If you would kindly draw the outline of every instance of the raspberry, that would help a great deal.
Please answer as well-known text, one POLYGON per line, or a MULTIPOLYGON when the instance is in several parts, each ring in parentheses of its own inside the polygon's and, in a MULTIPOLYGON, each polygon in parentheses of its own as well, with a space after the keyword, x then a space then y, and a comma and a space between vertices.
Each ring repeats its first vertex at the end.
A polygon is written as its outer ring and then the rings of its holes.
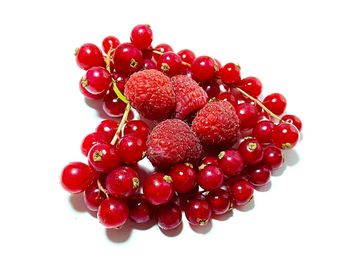
POLYGON ((200 110, 197 115, 194 119, 192 123, 192 129, 196 134, 203 144, 209 146, 225 146, 229 147, 235 142, 239 135, 239 121, 234 108, 229 102, 225 101, 216 101, 209 103, 200 110))
POLYGON ((201 157, 202 151, 202 147, 199 140, 186 123, 177 119, 168 119, 158 124, 152 131, 147 142, 147 154, 148 158, 154 166, 163 167, 170 166, 182 162, 196 162, 201 157))
POLYGON ((198 85, 196 81, 186 75, 179 75, 171 78, 171 84, 175 93, 176 101, 175 117, 179 119, 183 119, 192 112, 200 109, 207 103, 208 99, 207 93, 198 85))
POLYGON ((155 120, 161 120, 170 116, 173 112, 175 108, 175 94, 172 88, 168 77, 159 71, 150 69, 152 70, 145 70, 132 74, 125 85, 125 95, 135 109, 143 116, 148 119, 155 120))

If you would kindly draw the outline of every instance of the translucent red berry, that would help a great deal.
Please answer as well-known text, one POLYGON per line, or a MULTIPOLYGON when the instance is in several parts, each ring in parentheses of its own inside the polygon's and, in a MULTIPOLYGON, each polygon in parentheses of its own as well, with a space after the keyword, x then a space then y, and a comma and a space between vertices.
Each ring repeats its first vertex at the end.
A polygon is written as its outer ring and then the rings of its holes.
MULTIPOLYGON (((160 44, 155 47, 154 46, 154 50, 160 52, 160 53, 164 53, 169 51, 173 51, 173 49, 170 45, 163 43, 161 44, 160 44)), ((160 58, 161 54, 156 53, 158 52, 153 52, 153 56, 156 61, 160 58)))
POLYGON ((253 135, 260 143, 265 144, 271 143, 272 139, 272 135, 274 127, 275 126, 273 122, 269 120, 264 120, 257 123, 253 130, 253 135))
POLYGON ((197 178, 196 172, 191 164, 187 163, 183 164, 178 164, 171 168, 169 172, 169 176, 172 178, 174 190, 179 193, 186 193, 191 191, 195 187, 196 183, 196 176, 197 178))
POLYGON ((109 142, 106 136, 101 132, 93 132, 95 133, 88 134, 83 140, 81 145, 81 149, 82 153, 86 156, 88 155, 88 153, 92 147, 94 145, 97 143, 109 143, 109 142))
POLYGON ((185 213, 186 217, 190 224, 194 225, 198 225, 202 226, 207 224, 211 218, 212 212, 211 208, 209 204, 206 200, 202 199, 191 199, 186 205, 185 209, 185 213))
POLYGON ((177 53, 181 58, 182 61, 187 63, 190 64, 192 63, 196 56, 195 56, 194 52, 188 49, 185 49, 181 50, 177 53))
POLYGON ((210 57, 206 56, 200 56, 196 58, 192 61, 191 68, 193 75, 193 77, 198 81, 205 81, 209 80, 213 78, 217 70, 216 64, 214 60, 210 57))
POLYGON ((171 51, 169 51, 164 53, 158 58, 157 63, 157 69, 165 74, 169 76, 174 76, 179 74, 181 69, 182 64, 181 61, 181 57, 177 54, 171 51))
POLYGON ((151 59, 144 59, 143 64, 143 69, 149 70, 150 69, 157 69, 157 64, 151 59))
POLYGON ((133 28, 131 33, 130 40, 134 46, 140 49, 144 49, 148 48, 151 44, 153 39, 153 33, 150 26, 149 25, 141 24, 143 25, 138 25, 133 28))
POLYGON ((96 131, 96 132, 100 132, 104 134, 108 141, 109 142, 112 140, 118 128, 119 124, 120 123, 114 120, 104 120, 97 126, 96 131))
POLYGON ((150 130, 148 126, 144 121, 140 120, 132 120, 127 122, 126 123, 123 130, 124 134, 125 135, 133 135, 145 140, 147 139, 150 132, 150 130))
POLYGON ((160 172, 155 172, 151 174, 145 179, 145 180, 143 184, 143 192, 145 197, 147 201, 154 205, 160 205, 169 202, 172 197, 174 193, 171 177, 168 176, 160 172))
POLYGON ((271 174, 271 169, 266 165, 255 165, 257 166, 250 167, 248 171, 247 177, 250 183, 255 186, 263 186, 267 184, 270 180, 271 174))
POLYGON ((93 67, 89 69, 88 69, 85 76, 81 81, 82 86, 90 93, 93 94, 98 94, 103 93, 107 91, 111 85, 112 81, 112 78, 110 74, 105 68, 101 67, 93 67))
POLYGON ((300 133, 302 129, 302 122, 298 117, 294 115, 287 114, 282 117, 282 121, 292 124, 299 130, 300 133))
POLYGON ((242 103, 236 106, 236 112, 238 117, 240 121, 240 127, 242 130, 246 129, 250 129, 254 127, 256 124, 258 120, 258 117, 259 115, 257 110, 256 107, 251 104, 246 102, 247 103, 242 103))
POLYGON ((218 165, 221 169, 225 175, 229 177, 237 175, 241 173, 244 167, 244 161, 241 155, 238 151, 234 150, 227 150, 220 152, 218 156, 218 165))
POLYGON ((223 92, 221 93, 217 96, 218 101, 219 100, 222 100, 230 102, 232 105, 232 106, 236 107, 237 105, 237 100, 235 96, 232 92, 223 92))
POLYGON ((145 156, 146 148, 146 144, 145 140, 131 134, 128 134, 123 136, 120 140, 118 144, 118 148, 120 156, 122 162, 126 164, 135 164, 145 156))
POLYGON ((92 67, 100 66, 103 67, 105 66, 103 55, 101 51, 95 44, 87 43, 86 43, 76 50, 76 61, 79 67, 85 70, 87 70, 92 67))
POLYGON ((98 208, 103 200, 106 199, 106 196, 99 188, 96 181, 88 187, 84 192, 84 202, 88 209, 92 211, 97 211, 98 208))
POLYGON ((143 56, 141 51, 132 44, 130 43, 123 43, 118 46, 115 51, 113 59, 115 68, 118 71, 122 72, 126 74, 130 74, 135 72, 142 68, 143 64, 143 56))
POLYGON ((253 186, 246 180, 242 179, 237 181, 236 181, 231 184, 228 186, 228 190, 230 193, 233 201, 235 205, 242 206, 247 204, 251 199, 253 196, 254 190, 253 186))
POLYGON ((70 192, 71 193, 79 193, 85 191, 92 183, 95 178, 96 180, 96 173, 93 172, 88 165, 85 164, 80 162, 72 162, 65 166, 61 174, 61 184, 65 190, 70 192))
POLYGON ((299 140, 299 130, 293 125, 288 123, 284 123, 282 122, 275 126, 272 136, 272 140, 275 146, 282 149, 290 149, 294 147, 297 143, 299 140))
POLYGON ((287 105, 287 102, 285 98, 282 94, 278 93, 272 93, 264 98, 263 103, 265 106, 275 114, 277 115, 281 115, 285 110, 287 105))
POLYGON ((173 203, 170 203, 162 205, 157 209, 157 213, 156 213, 158 225, 161 229, 165 230, 169 230, 174 229, 180 225, 182 221, 182 213, 181 209, 177 204, 173 203))
POLYGON ((240 143, 239 148, 239 152, 243 158, 244 162, 249 165, 253 165, 258 163, 262 160, 263 156, 263 149, 260 143, 254 138, 248 138, 246 139, 240 143))
POLYGON ((103 98, 105 96, 106 92, 103 92, 98 94, 94 94, 92 93, 83 86, 84 84, 85 76, 81 78, 79 82, 79 86, 80 92, 84 95, 86 99, 91 100, 99 100, 103 98))
POLYGON ((202 169, 199 172, 197 176, 197 181, 198 183, 204 190, 209 191, 214 190, 220 188, 222 184, 224 179, 224 175, 221 169, 215 166, 211 165, 207 165, 202 169))
POLYGON ((153 210, 153 209, 152 205, 147 202, 142 194, 135 194, 129 198, 127 202, 129 210, 129 216, 134 222, 139 223, 144 223, 148 222, 151 218, 153 210))
POLYGON ((263 163, 270 167, 272 169, 277 169, 281 167, 283 163, 283 157, 281 149, 278 148, 274 146, 269 146, 264 149, 263 159, 263 163))
POLYGON ((218 215, 224 214, 230 209, 231 203, 230 197, 228 192, 222 189, 216 189, 218 190, 210 191, 209 193, 206 197, 206 199, 210 206, 212 210, 212 213, 218 215))
MULTIPOLYGON (((104 38, 102 42, 103 51, 107 54, 110 50, 115 49, 119 46, 120 42, 119 39, 114 36, 108 36, 104 38)), ((113 52, 110 54, 113 55, 113 52)))
POLYGON ((133 169, 129 167, 125 166, 122 166, 117 168, 111 172, 107 175, 105 183, 108 193, 116 197, 125 198, 123 197, 128 197, 133 194, 135 193, 139 186, 139 184, 138 173, 133 169))
POLYGON ((108 173, 115 169, 115 168, 119 166, 120 162, 120 158, 118 152, 115 147, 109 144, 103 143, 98 143, 93 146, 90 150, 88 154, 88 158, 90 166, 94 168, 97 172, 104 173, 108 173))
POLYGON ((240 67, 237 65, 233 63, 228 63, 222 67, 219 72, 219 75, 222 81, 223 82, 227 84, 231 84, 236 82, 240 80, 241 79, 240 72, 240 67))
POLYGON ((110 90, 105 97, 104 97, 102 106, 104 111, 109 117, 116 118, 121 118, 123 115, 126 107, 126 103, 119 99, 115 92, 112 90, 110 90))
POLYGON ((97 212, 97 216, 101 224, 105 226, 107 228, 116 228, 120 227, 125 224, 128 218, 129 211, 127 206, 124 202, 124 201, 112 198, 108 198, 101 202, 97 212))
POLYGON ((241 89, 250 95, 254 97, 258 97, 261 94, 262 90, 262 84, 260 80, 258 78, 254 77, 248 77, 246 78, 245 78, 236 83, 235 84, 236 87, 241 89))
POLYGON ((200 85, 207 94, 209 98, 217 97, 220 93, 220 87, 217 81, 213 80, 212 81, 208 81, 206 82, 200 83, 200 85))

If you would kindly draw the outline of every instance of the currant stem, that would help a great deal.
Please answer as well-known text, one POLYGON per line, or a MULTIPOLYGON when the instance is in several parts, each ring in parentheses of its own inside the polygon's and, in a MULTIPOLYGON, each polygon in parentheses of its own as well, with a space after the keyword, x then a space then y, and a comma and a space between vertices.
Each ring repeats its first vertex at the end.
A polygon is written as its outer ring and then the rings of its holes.
POLYGON ((109 196, 106 189, 103 187, 99 180, 97 180, 97 185, 100 190, 105 194, 108 199, 109 197, 109 196))
POLYGON ((282 119, 278 116, 275 114, 270 110, 259 100, 253 97, 246 92, 239 88, 236 88, 237 90, 245 96, 252 100, 262 108, 270 115, 274 118, 278 120, 278 121, 282 121, 282 119))
POLYGON ((111 145, 115 145, 115 144, 119 138, 119 134, 126 121, 128 117, 128 115, 131 109, 131 106, 129 102, 128 102, 125 109, 122 119, 114 136, 110 143, 111 145))
MULTIPOLYGON (((159 55, 163 55, 164 53, 160 51, 156 50, 152 50, 152 52, 159 55)), ((191 64, 183 61, 181 62, 184 66, 185 65, 189 67, 191 67, 191 64)))

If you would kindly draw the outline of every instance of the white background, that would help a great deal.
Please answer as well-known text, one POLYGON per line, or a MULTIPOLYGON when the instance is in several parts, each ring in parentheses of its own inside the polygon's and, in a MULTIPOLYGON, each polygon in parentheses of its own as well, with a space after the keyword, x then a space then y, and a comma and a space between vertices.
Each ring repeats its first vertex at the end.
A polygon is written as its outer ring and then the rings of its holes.
POLYGON ((0 6, 0 141, 0 162, 1 166, 0 193, 1 206, 0 229, 0 262, 174 262, 254 262, 349 262, 350 227, 349 204, 349 99, 350 44, 349 37, 350 16, 347 1, 218 1, 55 1, 35 1, 1 1, 0 6), (276 91, 283 93, 288 99, 288 112, 300 116, 304 122, 303 139, 295 150, 288 154, 286 168, 280 176, 272 177, 272 188, 266 192, 255 192, 255 208, 245 212, 234 211, 234 216, 224 221, 213 221, 211 227, 200 233, 193 231, 184 220, 182 232, 173 237, 165 236, 156 226, 144 231, 139 229, 107 231, 87 212, 79 205, 79 197, 72 200, 60 187, 59 178, 62 167, 68 162, 84 160, 79 148, 82 137, 94 130, 100 119, 96 111, 85 103, 78 89, 78 82, 83 72, 75 65, 73 49, 86 42, 100 43, 106 35, 116 35, 121 41, 127 41, 132 27, 140 23, 151 24, 155 36, 154 43, 168 42, 177 50, 190 47, 198 55, 209 54, 224 62, 240 62, 243 76, 255 75, 263 81, 265 94, 276 91))

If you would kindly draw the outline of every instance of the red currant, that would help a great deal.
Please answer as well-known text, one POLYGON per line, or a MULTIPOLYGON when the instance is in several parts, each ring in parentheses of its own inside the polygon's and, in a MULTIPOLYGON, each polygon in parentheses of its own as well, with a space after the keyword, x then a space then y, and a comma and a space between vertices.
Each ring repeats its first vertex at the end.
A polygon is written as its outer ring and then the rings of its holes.
POLYGON ((229 177, 237 175, 241 173, 244 167, 244 161, 241 155, 238 151, 234 150, 227 150, 220 152, 218 156, 218 164, 221 169, 225 175, 229 177))
POLYGON ((108 173, 115 169, 115 168, 119 166, 120 162, 120 158, 118 152, 115 147, 109 144, 103 143, 96 143, 90 150, 88 154, 88 158, 90 166, 94 168, 97 172, 104 173, 108 173))
POLYGON ((225 214, 230 208, 231 204, 230 197, 228 192, 222 189, 216 189, 218 190, 210 191, 209 193, 206 197, 206 199, 210 206, 213 214, 220 215, 225 214))
POLYGON ((169 172, 169 176, 172 177, 174 190, 179 193, 186 193, 191 191, 195 187, 196 183, 196 171, 194 170, 192 165, 188 163, 184 163, 186 164, 178 164, 171 168, 169 172))
POLYGON ((267 165, 272 169, 277 169, 281 167, 283 163, 283 158, 282 151, 278 148, 274 146, 269 146, 264 149, 263 159, 263 163, 267 165))
POLYGON ((127 205, 123 202, 123 201, 112 198, 108 198, 101 202, 101 203, 98 209, 97 214, 99 220, 101 224, 105 226, 107 228, 116 228, 120 227, 125 224, 128 218, 128 213, 129 213, 127 205))
POLYGON ((157 209, 157 217, 158 225, 161 229, 165 230, 169 230, 174 229, 180 225, 182 221, 182 213, 181 209, 177 204, 173 203, 169 203, 161 206, 157 209))
POLYGON ((226 101, 230 102, 232 106, 236 107, 237 105, 237 100, 233 93, 231 92, 223 92, 217 96, 217 99, 220 100, 226 101))
POLYGON ((95 132, 86 136, 83 140, 81 146, 81 150, 84 155, 87 156, 89 151, 92 147, 94 145, 97 143, 109 143, 108 139, 107 138, 103 133, 99 132, 95 132))
POLYGON ((99 188, 96 181, 94 183, 87 188, 84 192, 84 200, 85 204, 89 210, 93 211, 97 211, 99 209, 98 208, 103 200, 106 199, 106 196, 99 188))
POLYGON ((85 70, 87 70, 92 67, 100 66, 103 67, 105 66, 105 62, 101 50, 95 45, 90 43, 86 43, 76 50, 76 61, 79 67, 85 70))
POLYGON ((127 83, 128 77, 128 76, 119 72, 113 72, 112 74, 113 78, 115 81, 117 88, 122 92, 123 92, 125 87, 124 88, 126 81, 127 83))
POLYGON ((209 81, 202 83, 200 83, 200 85, 207 94, 209 98, 217 97, 220 93, 220 88, 218 83, 214 80, 213 81, 209 81))
POLYGON ((260 143, 265 144, 271 143, 271 139, 274 127, 275 126, 273 122, 269 120, 264 120, 259 122, 258 122, 254 128, 253 133, 253 135, 260 143))
POLYGON ((88 69, 85 76, 82 80, 81 83, 82 85, 89 93, 94 94, 99 94, 103 93, 107 91, 111 85, 112 81, 112 78, 110 74, 105 68, 101 67, 93 67, 89 69, 88 69))
POLYGON ((107 139, 108 142, 110 142, 113 138, 118 128, 119 124, 119 122, 112 120, 104 120, 97 126, 96 131, 96 132, 100 132, 104 134, 107 139))
POLYGON ((285 110, 287 105, 287 102, 285 98, 282 94, 278 93, 272 93, 264 98, 263 103, 267 108, 275 114, 277 115, 281 115, 285 110))
POLYGON ((198 183, 204 190, 209 191, 214 190, 220 188, 222 184, 224 179, 224 175, 221 169, 215 166, 211 165, 207 165, 202 169, 199 172, 197 176, 197 181, 198 183))
POLYGON ((143 64, 143 69, 149 70, 150 69, 157 69, 157 64, 151 59, 144 59, 143 64))
POLYGON ((134 164, 138 162, 140 160, 144 158, 146 149, 146 144, 145 140, 131 134, 127 135, 124 135, 120 140, 118 146, 119 152, 121 159, 122 162, 128 164, 134 164))
POLYGON ((300 119, 296 116, 295 115, 291 115, 287 114, 282 117, 282 121, 292 124, 299 130, 300 133, 302 129, 302 123, 300 119))
POLYGON ((96 180, 96 173, 93 172, 88 165, 85 164, 80 162, 72 162, 65 166, 61 174, 61 184, 65 190, 70 192, 71 193, 78 193, 82 192, 88 188, 92 183, 95 178, 96 180))
POLYGON ((200 170, 202 170, 205 166, 210 165, 218 166, 219 164, 218 158, 215 156, 206 156, 201 160, 200 165, 198 168, 200 170))
MULTIPOLYGON (((120 42, 119 39, 113 36, 108 36, 104 38, 102 42, 103 51, 107 54, 111 49, 115 49, 119 46, 120 42)), ((113 55, 113 51, 112 54, 110 55, 113 55)))
POLYGON ((171 77, 172 76, 178 75, 180 72, 182 64, 181 61, 181 57, 175 53, 171 51, 169 51, 164 53, 159 57, 159 58, 157 62, 157 69, 167 75, 171 77))
POLYGON ((242 103, 236 106, 236 112, 238 117, 240 121, 240 127, 242 130, 246 129, 250 129, 254 127, 256 124, 258 120, 258 116, 259 116, 258 112, 255 106, 251 105, 252 104, 245 102, 247 103, 242 103))
POLYGON ((120 118, 123 116, 126 106, 125 102, 119 99, 115 92, 113 90, 109 90, 106 96, 104 97, 102 106, 104 111, 109 117, 116 118, 120 118))
MULTIPOLYGON (((164 53, 169 51, 173 51, 173 48, 169 45, 164 43, 162 44, 157 45, 154 49, 156 51, 160 51, 158 52, 164 53)), ((158 58, 159 59, 161 55, 154 52, 153 51, 153 56, 156 62, 157 60, 158 62, 158 58)))
POLYGON ((132 30, 130 38, 131 41, 134 46, 140 49, 144 49, 148 48, 151 44, 153 40, 153 33, 150 26, 148 25, 136 25, 132 30))
POLYGON ((272 140, 275 145, 279 148, 284 149, 290 149, 294 147, 297 143, 299 140, 299 132, 297 128, 292 124, 282 122, 275 126, 272 136, 272 140))
POLYGON ((106 92, 103 92, 98 94, 94 94, 88 91, 83 85, 85 77, 82 77, 80 81, 79 82, 79 87, 80 91, 85 97, 86 98, 90 100, 99 100, 103 98, 105 96, 106 92))
POLYGON ((241 180, 234 182, 228 186, 228 191, 230 192, 232 199, 235 204, 236 205, 241 206, 245 205, 252 199, 254 191, 254 189, 250 183, 246 180, 242 179, 241 180))
POLYGON ((123 130, 125 136, 126 135, 133 135, 138 137, 144 140, 147 140, 150 130, 148 126, 144 121, 140 120, 133 120, 126 122, 126 123, 123 130))
POLYGON ((185 49, 181 50, 177 53, 181 58, 182 61, 186 63, 191 64, 195 58, 196 57, 193 51, 192 51, 188 49, 185 49))
POLYGON ((139 184, 138 173, 133 169, 129 167, 123 166, 117 168, 107 175, 105 184, 107 189, 108 193, 116 197, 128 197, 133 194, 135 193, 139 186, 139 184))
POLYGON ((251 167, 250 167, 248 171, 248 179, 251 184, 258 187, 266 185, 270 180, 271 174, 271 172, 270 168, 266 165, 259 165, 251 167))
POLYGON ((139 70, 143 65, 143 56, 141 51, 132 44, 128 43, 123 43, 118 46, 115 51, 113 59, 115 67, 116 70, 126 74, 130 74, 135 72, 139 70))
POLYGON ((142 194, 137 194, 132 196, 128 199, 129 215, 129 216, 134 222, 139 223, 144 223, 148 222, 151 218, 153 207, 147 202, 142 194))
POLYGON ((228 63, 220 69, 219 74, 220 77, 223 83, 230 84, 231 84, 240 80, 241 79, 240 72, 240 67, 237 65, 233 63, 228 63))
POLYGON ((199 81, 205 81, 209 80, 213 78, 217 70, 216 64, 214 60, 210 57, 206 56, 200 56, 196 58, 192 61, 191 68, 194 78, 199 81))
POLYGON ((254 138, 248 138, 246 139, 240 143, 239 148, 239 152, 243 158, 244 162, 249 165, 253 165, 258 163, 262 160, 263 156, 263 150, 261 144, 254 138))
POLYGON ((254 77, 248 77, 246 78, 245 78, 236 83, 235 84, 236 87, 241 89, 250 95, 254 97, 258 97, 261 94, 262 90, 262 84, 260 80, 258 78, 254 77))
POLYGON ((185 208, 185 213, 186 217, 190 224, 194 225, 198 225, 202 226, 207 224, 211 218, 212 212, 211 208, 209 204, 206 200, 196 199, 191 199, 187 204, 185 208))
POLYGON ((154 205, 160 205, 169 202, 172 197, 174 193, 171 177, 164 174, 160 172, 155 172, 151 174, 145 179, 145 180, 143 184, 143 192, 145 197, 147 201, 154 205))

